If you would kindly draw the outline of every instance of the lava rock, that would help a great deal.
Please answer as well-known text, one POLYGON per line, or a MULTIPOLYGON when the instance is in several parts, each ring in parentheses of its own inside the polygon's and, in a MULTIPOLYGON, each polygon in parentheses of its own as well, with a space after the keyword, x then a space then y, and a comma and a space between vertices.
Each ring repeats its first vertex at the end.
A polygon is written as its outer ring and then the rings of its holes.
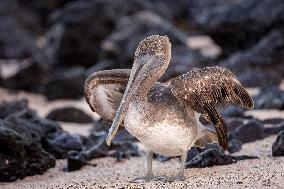
POLYGON ((284 131, 281 131, 278 135, 272 146, 272 155, 275 156, 284 156, 284 131))
POLYGON ((84 83, 86 78, 85 73, 85 69, 82 67, 75 67, 71 68, 61 68, 56 69, 50 78, 50 79, 46 84, 44 88, 44 95, 50 100, 61 99, 78 98, 83 96, 84 87, 84 83))
POLYGON ((282 123, 274 125, 269 127, 265 127, 264 132, 266 136, 277 134, 282 131, 284 131, 284 122, 282 122, 282 123))
MULTIPOLYGON (((101 131, 108 132, 109 128, 110 130, 111 124, 112 123, 105 121, 107 120, 101 119, 100 119, 96 121, 95 122, 91 130, 91 134, 94 133, 100 133, 101 131)), ((119 129, 121 129, 120 127, 119 129)))
POLYGON ((114 30, 102 43, 102 54, 103 58, 112 60, 116 62, 118 68, 131 68, 133 61, 133 56, 138 44, 142 40, 146 37, 157 34, 162 35, 167 35, 172 43, 172 56, 171 63, 162 78, 162 80, 166 80, 170 78, 184 73, 196 67, 201 67, 208 64, 208 60, 199 53, 199 51, 190 49, 186 44, 187 40, 187 36, 166 20, 159 16, 151 12, 143 11, 130 16, 121 19, 118 23, 114 30))
POLYGON ((19 24, 11 18, 6 18, 0 17, 0 44, 1 42, 0 51, 0 58, 27 58, 32 56, 36 48, 34 42, 32 35, 19 26, 19 24))
POLYGON ((242 108, 235 106, 228 106, 224 108, 222 108, 221 113, 224 117, 244 117, 244 112, 246 111, 242 108))
POLYGON ((45 146, 44 146, 47 151, 52 154, 58 159, 67 158, 68 156, 68 152, 73 151, 81 151, 83 148, 83 143, 80 136, 75 134, 61 133, 53 137, 49 137, 46 142, 45 146))
MULTIPOLYGON (((219 0, 219 1, 204 0, 199 3, 205 7, 193 12, 193 20, 200 26, 203 31, 211 36, 224 50, 226 54, 230 54, 235 51, 248 48, 252 46, 270 30, 275 27, 283 25, 284 20, 284 16, 283 12, 284 8, 284 4, 282 0, 275 0, 272 4, 270 0, 257 1, 259 0, 240 0, 232 2, 219 0)), ((191 2, 194 4, 195 1, 191 2)))
POLYGON ((266 124, 277 124, 284 123, 284 119, 282 118, 269 118, 261 121, 263 122, 261 123, 266 124))
POLYGON ((132 0, 125 1, 121 0, 117 1, 108 1, 99 0, 97 1, 77 1, 71 2, 51 15, 50 22, 54 25, 60 25, 62 28, 61 34, 55 40, 51 35, 51 39, 49 43, 52 43, 51 48, 56 48, 55 61, 61 64, 68 65, 83 65, 89 67, 93 65, 98 59, 101 52, 100 43, 111 31, 114 28, 116 20, 123 16, 127 15, 136 11, 143 7, 143 2, 132 0))
POLYGON ((13 58, 27 58, 32 57, 34 53, 37 49, 33 32, 38 32, 40 23, 36 16, 30 11, 21 6, 17 1, 13 0, 2 0, 0 7, 0 49, 0 58, 8 59, 13 58))
POLYGON ((5 18, 7 20, 11 20, 15 21, 20 29, 23 30, 30 32, 34 34, 40 33, 42 29, 41 26, 41 22, 36 13, 24 5, 24 3, 20 3, 21 0, 1 0, 0 10, 1 14, 1 17, 5 18))
POLYGON ((46 119, 41 118, 33 111, 29 109, 25 109, 22 111, 9 115, 4 121, 6 125, 7 125, 14 130, 17 131, 23 135, 27 135, 27 138, 33 138, 31 137, 38 138, 41 140, 47 137, 53 133, 62 132, 60 125, 56 122, 46 119))
MULTIPOLYGON (((129 158, 132 156, 139 156, 140 154, 137 145, 133 143, 135 139, 124 129, 119 130, 114 138, 110 147, 106 145, 105 139, 107 135, 107 132, 103 131, 102 128, 96 128, 91 131, 91 133, 88 137, 88 141, 84 146, 83 150, 79 152, 73 153, 68 157, 67 156, 68 162, 67 171, 74 171, 79 169, 85 165, 89 165, 89 161, 94 158, 105 157, 109 156, 110 157, 115 157, 117 161, 121 161, 122 159, 129 158)), ((104 121, 101 121, 102 125, 105 124, 104 121)))
POLYGON ((243 143, 251 142, 264 138, 265 134, 264 133, 264 125, 259 121, 255 119, 250 119, 252 120, 248 120, 248 122, 243 125, 238 127, 230 133, 229 138, 231 139, 235 139, 239 140, 243 143))
POLYGON ((38 174, 42 174, 48 169, 55 166, 55 158, 44 150, 41 145, 39 136, 34 132, 32 132, 31 128, 27 128, 26 125, 19 125, 16 123, 12 123, 11 118, 3 122, 5 123, 0 122, 0 146, 1 150, 0 155, 0 181, 10 182, 20 178, 20 179, 26 176, 38 174))
POLYGON ((93 122, 93 118, 80 109, 73 107, 62 107, 60 108, 59 108, 52 110, 51 111, 46 117, 47 119, 51 119, 51 120, 67 122, 84 123, 91 123, 93 122))
POLYGON ((228 133, 231 133, 233 131, 237 128, 241 126, 245 123, 245 119, 241 118, 230 118, 226 119, 226 124, 228 129, 228 133))
POLYGON ((28 108, 28 100, 26 99, 20 99, 22 100, 12 101, 10 102, 4 101, 0 103, 0 119, 4 119, 8 116, 10 115, 18 112, 28 108))
POLYGON ((222 150, 214 148, 210 149, 209 149, 199 154, 192 159, 188 162, 186 164, 186 168, 199 168, 210 167, 214 165, 226 165, 234 163, 238 162, 237 161, 235 157, 228 155, 225 154, 222 150))
POLYGON ((147 0, 143 1, 135 0, 119 0, 115 1, 109 0, 98 0, 94 1, 72 1, 68 3, 62 8, 54 12, 50 17, 50 22, 54 27, 47 33, 55 33, 51 30, 56 30, 57 26, 62 27, 61 34, 54 38, 52 34, 47 40, 49 44, 54 44, 50 48, 56 48, 56 54, 54 54, 54 59, 57 63, 67 65, 82 65, 86 67, 94 66, 92 65, 100 59, 101 49, 100 44, 114 29, 121 18, 131 15, 139 11, 148 10, 156 13, 171 21, 186 22, 184 15, 186 14, 188 1, 184 0, 178 0, 174 2, 170 1, 163 1, 163 2, 147 0))
POLYGON ((62 7, 70 0, 35 0, 29 1, 21 0, 17 0, 18 4, 22 7, 22 9, 28 10, 30 14, 31 14, 38 19, 37 20, 42 28, 42 30, 49 26, 48 20, 50 15, 53 11, 62 7))
POLYGON ((259 42, 252 47, 246 50, 240 51, 233 54, 226 59, 221 61, 219 65, 229 68, 237 77, 242 84, 248 87, 266 86, 277 85, 280 83, 284 72, 283 62, 284 58, 283 52, 284 48, 284 29, 275 29, 262 38, 259 42))
POLYGON ((228 151, 231 153, 234 153, 240 151, 242 147, 242 143, 241 141, 236 139, 233 139, 229 141, 228 151))
POLYGON ((33 92, 42 93, 44 84, 49 78, 49 69, 42 65, 42 64, 35 61, 31 61, 28 65, 24 67, 24 66, 14 75, 10 77, 6 78, 2 80, 2 86, 9 89, 20 90, 30 91, 33 92))
POLYGON ((258 109, 277 109, 284 110, 284 91, 281 90, 277 87, 266 87, 268 88, 263 88, 259 93, 258 95, 254 96, 255 108, 258 109))
POLYGON ((72 151, 68 154, 67 163, 67 167, 63 170, 69 172, 70 172, 78 170, 80 170, 83 166, 88 165, 88 161, 86 157, 83 153, 79 155, 77 151, 72 152, 72 151))

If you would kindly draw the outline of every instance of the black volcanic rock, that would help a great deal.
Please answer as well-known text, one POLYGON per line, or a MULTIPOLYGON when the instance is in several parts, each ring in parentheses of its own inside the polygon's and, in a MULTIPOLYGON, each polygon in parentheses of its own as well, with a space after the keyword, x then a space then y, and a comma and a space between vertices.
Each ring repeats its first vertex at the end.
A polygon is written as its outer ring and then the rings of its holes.
POLYGON ((270 118, 262 120, 262 123, 265 124, 277 124, 284 123, 284 118, 279 118, 281 117, 277 118, 270 118))
POLYGON ((60 107, 62 108, 57 108, 51 111, 46 117, 47 119, 51 119, 51 120, 67 122, 84 123, 91 123, 93 122, 93 118, 82 110, 75 107, 60 107))
POLYGON ((186 168, 197 168, 210 167, 214 165, 226 165, 234 163, 238 162, 237 161, 237 159, 235 157, 228 155, 225 154, 222 150, 214 148, 210 149, 209 149, 199 154, 192 159, 186 163, 186 168))
POLYGON ((129 0, 125 1, 121 0, 117 1, 109 1, 99 0, 97 1, 74 1, 67 4, 61 9, 52 14, 50 18, 51 22, 55 27, 51 28, 55 30, 57 26, 61 27, 61 35, 57 35, 57 37, 50 36, 51 48, 56 48, 55 61, 57 61, 61 64, 70 65, 83 65, 89 67, 93 65, 98 60, 101 51, 100 47, 100 43, 111 31, 114 27, 116 20, 126 15, 130 14, 144 7, 142 1, 129 0))
POLYGON ((272 149, 272 155, 275 156, 284 156, 284 131, 281 131, 278 135, 276 139, 273 144, 272 149))
POLYGON ((96 122, 93 129, 92 129, 91 133, 88 137, 87 143, 84 145, 84 149, 79 152, 74 152, 70 154, 67 159, 68 161, 67 171, 74 171, 79 169, 85 165, 89 165, 89 161, 94 158, 105 157, 109 156, 116 158, 117 161, 121 161, 122 159, 129 158, 133 156, 139 156, 140 154, 138 147, 134 142, 135 138, 128 133, 125 129, 119 129, 116 135, 112 141, 112 145, 110 147, 106 145, 105 138, 106 138, 108 129, 110 124, 107 123, 103 120, 99 120, 101 121, 96 122))
POLYGON ((263 88, 259 93, 258 95, 254 96, 255 108, 258 109, 276 109, 283 110, 284 108, 284 91, 279 89, 278 87, 266 87, 268 88, 263 88))
POLYGON ((239 140, 243 143, 250 142, 264 138, 265 134, 264 133, 264 125, 259 121, 255 119, 251 119, 246 123, 238 127, 231 132, 229 136, 230 139, 235 139, 239 140))
POLYGON ((284 57, 283 53, 284 49, 284 28, 280 29, 276 29, 272 31, 265 36, 256 44, 252 47, 246 50, 239 51, 231 55, 226 59, 220 62, 220 66, 223 66, 228 68, 235 74, 242 84, 248 87, 266 86, 273 85, 277 85, 281 82, 284 72, 284 67, 283 65, 284 61, 284 57))
POLYGON ((10 115, 18 112, 28 108, 28 100, 26 99, 20 99, 22 100, 13 101, 9 102, 5 101, 0 102, 0 119, 4 119, 8 116, 10 115))
POLYGON ((117 25, 114 30, 102 43, 102 54, 103 58, 112 60, 116 62, 117 68, 131 68, 133 61, 133 56, 139 42, 145 38, 151 35, 167 35, 172 43, 172 56, 171 63, 169 67, 162 78, 162 80, 166 80, 171 77, 179 75, 184 73, 190 70, 195 67, 200 67, 204 66, 208 64, 208 60, 201 55, 199 51, 190 49, 187 45, 187 36, 169 22, 161 17, 151 12, 146 11, 142 11, 130 16, 122 18, 117 25))
POLYGON ((0 58, 8 59, 13 58, 28 58, 32 57, 37 50, 36 44, 35 42, 35 38, 37 34, 41 29, 41 25, 40 21, 37 16, 34 12, 23 6, 16 0, 1 0, 0 7, 0 51, 0 58))
POLYGON ((33 35, 30 33, 17 22, 14 18, 8 17, 4 17, 0 15, 0 47, 0 58, 8 59, 9 58, 28 58, 33 56, 33 55, 36 51, 36 47, 34 41, 33 35))
POLYGON ((272 126, 268 127, 265 127, 264 132, 266 136, 273 135, 273 134, 277 134, 282 131, 284 131, 284 122, 281 123, 277 124, 276 124, 272 126))
POLYGON ((232 132, 233 131, 244 124, 245 123, 245 119, 241 118, 229 118, 227 119, 226 120, 226 124, 228 128, 228 133, 232 132))
POLYGON ((0 181, 13 181, 19 178, 23 178, 30 175, 41 174, 51 167, 55 166, 55 159, 52 155, 47 152, 42 148, 41 141, 42 137, 48 135, 46 134, 50 132, 54 132, 60 129, 52 123, 51 124, 46 120, 42 120, 35 115, 35 113, 29 110, 24 110, 17 113, 7 116, 5 120, 0 122, 0 160, 1 164, 0 169, 0 181))
POLYGON ((49 69, 42 64, 35 61, 31 61, 27 66, 23 66, 16 74, 10 77, 6 78, 2 80, 2 86, 9 89, 19 90, 23 90, 28 91, 40 93, 43 92, 45 82, 49 79, 50 75, 49 74, 49 69))
POLYGON ((83 96, 84 86, 85 80, 86 78, 85 73, 85 69, 82 67, 73 67, 71 68, 64 68, 56 69, 54 73, 53 72, 51 77, 50 75, 50 80, 45 84, 44 95, 50 100, 58 99, 79 98, 83 96))
POLYGON ((218 0, 213 1, 209 0, 197 0, 192 2, 193 5, 197 4, 197 6, 193 6, 193 20, 200 26, 203 31, 211 36, 224 50, 226 54, 230 54, 235 51, 251 47, 269 31, 274 28, 283 25, 284 21, 284 4, 282 0, 276 0, 272 2, 269 0, 249 0, 227 1, 218 0), (194 11, 195 7, 196 11, 194 11))
POLYGON ((68 152, 73 151, 81 151, 83 148, 83 143, 80 136, 78 135, 65 133, 61 133, 49 138, 47 138, 46 143, 44 147, 48 152, 52 154, 57 158, 60 159, 69 157, 68 156, 68 152))
POLYGON ((226 107, 221 109, 221 115, 225 117, 244 117, 244 114, 245 110, 239 107, 235 106, 228 106, 226 107))
POLYGON ((237 52, 233 54, 219 64, 228 68, 235 74, 242 84, 248 87, 266 86, 273 85, 278 85, 281 81, 282 77, 284 73, 284 65, 283 67, 284 59, 283 51, 284 49, 284 28, 280 29, 276 29, 272 31, 262 38, 256 45, 249 49, 237 52))
POLYGON ((162 1, 164 2, 147 0, 143 1, 137 0, 118 0, 114 1, 110 0, 99 0, 93 1, 84 0, 80 1, 72 1, 68 3, 63 7, 53 12, 50 17, 50 22, 53 26, 48 33, 54 33, 48 37, 47 41, 56 52, 54 55, 54 61, 60 64, 71 65, 81 65, 89 67, 95 64, 100 58, 101 51, 100 44, 113 30, 116 26, 120 19, 126 16, 132 15, 139 11, 147 10, 155 13, 173 22, 177 22, 181 25, 185 25, 187 21, 186 18, 188 1, 184 0, 170 1, 162 1), (59 35, 54 31, 60 27, 59 35))
POLYGON ((242 143, 241 141, 236 139, 233 139, 229 141, 228 151, 231 153, 234 153, 240 151, 242 147, 242 143))

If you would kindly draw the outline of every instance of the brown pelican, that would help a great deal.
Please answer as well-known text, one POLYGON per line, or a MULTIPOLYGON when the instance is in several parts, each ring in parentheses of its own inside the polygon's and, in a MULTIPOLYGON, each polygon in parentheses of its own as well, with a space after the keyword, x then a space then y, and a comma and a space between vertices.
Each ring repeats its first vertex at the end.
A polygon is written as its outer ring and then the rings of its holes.
POLYGON ((118 69, 96 72, 89 76, 85 84, 85 96, 90 108, 101 116, 102 118, 113 121, 106 141, 109 146, 112 139, 116 133, 120 124, 124 126, 127 131, 133 135, 146 146, 148 150, 147 155, 147 175, 142 179, 149 180, 154 179, 152 168, 152 162, 153 152, 167 156, 181 156, 181 167, 179 173, 173 179, 183 179, 185 163, 187 156, 187 152, 192 146, 197 145, 202 146, 204 143, 213 141, 217 138, 219 143, 225 150, 228 146, 227 129, 223 119, 216 109, 218 105, 232 104, 241 106, 249 109, 253 108, 253 102, 251 97, 238 81, 234 75, 227 69, 219 67, 208 67, 191 71, 173 79, 168 85, 156 81, 163 75, 168 66, 171 58, 171 44, 167 36, 161 36, 155 35, 146 38, 140 42, 135 53, 135 57, 132 69, 118 69), (199 120, 200 114, 215 125, 215 130, 209 129, 202 125, 199 120))

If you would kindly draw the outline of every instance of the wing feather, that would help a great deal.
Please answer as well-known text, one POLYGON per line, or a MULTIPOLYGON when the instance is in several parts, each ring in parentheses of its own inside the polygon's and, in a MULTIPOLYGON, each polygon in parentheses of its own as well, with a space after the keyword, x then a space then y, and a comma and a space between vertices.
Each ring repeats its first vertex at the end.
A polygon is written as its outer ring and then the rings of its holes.
POLYGON ((92 110, 97 113, 103 118, 108 120, 112 120, 115 116, 116 111, 122 98, 125 89, 130 75, 130 69, 114 69, 112 70, 107 70, 96 72, 90 75, 87 79, 85 83, 85 97, 87 102, 92 110))
POLYGON ((227 134, 227 128, 223 119, 216 109, 217 106, 230 104, 237 105, 245 108, 252 109, 253 107, 253 101, 251 97, 242 85, 241 85, 232 72, 225 68, 219 67, 208 67, 194 70, 173 79, 170 85, 172 93, 176 98, 186 102, 193 109, 198 112, 203 114, 206 118, 214 124, 218 137, 219 144, 223 146, 223 148, 227 148, 228 143, 227 134))
MULTIPOLYGON (((111 121, 114 119, 115 115, 120 103, 127 85, 130 75, 131 69, 114 69, 112 70, 107 70, 96 72, 90 75, 87 79, 85 83, 85 98, 87 102, 91 109, 105 119, 111 121)), ((156 82, 154 86, 149 90, 149 97, 155 94, 163 88, 165 87, 162 83, 156 82)))

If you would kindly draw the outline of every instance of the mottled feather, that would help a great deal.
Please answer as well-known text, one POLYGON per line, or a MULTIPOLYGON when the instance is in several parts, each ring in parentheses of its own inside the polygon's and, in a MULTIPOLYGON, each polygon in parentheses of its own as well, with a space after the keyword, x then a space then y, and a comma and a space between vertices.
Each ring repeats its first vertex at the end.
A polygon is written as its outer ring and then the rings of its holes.
POLYGON ((85 97, 87 102, 92 110, 101 116, 103 118, 112 121, 115 116, 116 111, 118 107, 127 84, 130 75, 131 69, 114 69, 112 70, 107 70, 96 72, 88 77, 85 83, 85 97))
POLYGON ((179 99, 186 102, 191 108, 198 112, 203 114, 205 118, 212 122, 215 126, 216 131, 218 136, 218 140, 220 144, 223 148, 227 148, 228 143, 227 134, 226 135, 227 129, 225 123, 223 119, 216 109, 217 106, 229 104, 238 105, 242 107, 250 109, 253 108, 253 100, 243 86, 241 85, 232 72, 225 68, 219 67, 208 67, 194 70, 173 79, 170 85, 173 95, 179 99))

